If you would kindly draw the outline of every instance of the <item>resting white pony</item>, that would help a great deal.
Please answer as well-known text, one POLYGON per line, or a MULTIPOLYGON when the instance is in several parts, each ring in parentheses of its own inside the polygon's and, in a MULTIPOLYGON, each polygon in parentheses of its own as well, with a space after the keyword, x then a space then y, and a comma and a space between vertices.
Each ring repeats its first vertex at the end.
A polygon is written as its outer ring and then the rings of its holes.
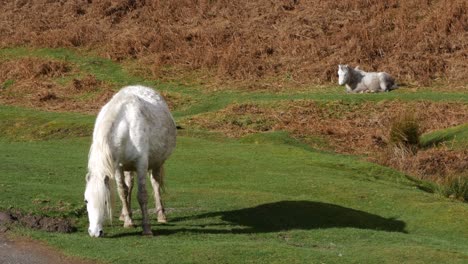
POLYGON ((389 91, 398 88, 393 78, 388 74, 384 72, 366 72, 361 70, 357 67, 353 69, 347 65, 338 65, 338 73, 339 79, 338 81, 339 85, 346 85, 346 91, 349 93, 377 92, 389 91))
POLYGON ((143 235, 152 235, 147 207, 146 175, 150 170, 159 222, 165 222, 164 208, 161 201, 160 192, 163 176, 163 165, 174 149, 176 144, 176 125, 166 103, 160 94, 152 89, 142 86, 128 86, 119 91, 101 110, 96 121, 93 134, 93 141, 89 153, 88 170, 85 197, 90 225, 88 231, 90 236, 98 237, 103 235, 103 223, 108 218, 112 218, 112 187, 114 180, 117 182, 118 192, 123 205, 121 218, 124 222, 124 227, 134 226, 131 217, 130 201, 132 185, 132 172, 136 172, 138 187, 138 200, 141 208, 143 235))

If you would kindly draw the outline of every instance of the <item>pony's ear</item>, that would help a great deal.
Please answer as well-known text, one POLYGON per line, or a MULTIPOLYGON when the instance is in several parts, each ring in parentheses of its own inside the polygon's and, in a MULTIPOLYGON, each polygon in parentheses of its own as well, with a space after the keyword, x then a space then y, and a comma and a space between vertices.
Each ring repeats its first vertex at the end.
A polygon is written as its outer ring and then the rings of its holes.
POLYGON ((90 179, 90 173, 89 172, 87 173, 85 179, 86 177, 86 181, 87 183, 90 179))

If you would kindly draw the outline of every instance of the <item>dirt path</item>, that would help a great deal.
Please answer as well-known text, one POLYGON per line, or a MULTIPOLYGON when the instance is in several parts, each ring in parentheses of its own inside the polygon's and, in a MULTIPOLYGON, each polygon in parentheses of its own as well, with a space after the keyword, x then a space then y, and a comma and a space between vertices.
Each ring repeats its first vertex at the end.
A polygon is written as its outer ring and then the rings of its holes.
POLYGON ((52 264, 50 263, 59 264, 85 264, 98 263, 89 261, 81 260, 77 258, 66 256, 60 252, 37 241, 31 240, 24 238, 16 238, 13 240, 3 233, 0 233, 0 263, 5 264, 52 264))

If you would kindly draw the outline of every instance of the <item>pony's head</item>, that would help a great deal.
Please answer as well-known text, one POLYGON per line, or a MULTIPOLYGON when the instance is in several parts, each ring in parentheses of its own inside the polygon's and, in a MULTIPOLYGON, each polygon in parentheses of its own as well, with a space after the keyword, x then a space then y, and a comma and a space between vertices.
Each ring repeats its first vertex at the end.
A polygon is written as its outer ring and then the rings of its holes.
POLYGON ((340 65, 342 64, 338 65, 338 81, 339 85, 343 85, 347 83, 348 82, 350 73, 349 74, 349 69, 348 65, 340 65))
POLYGON ((88 173, 86 177, 87 184, 86 185, 86 189, 84 195, 87 208, 88 215, 89 221, 89 227, 88 232, 91 237, 100 237, 104 235, 103 229, 103 225, 106 219, 111 217, 111 193, 109 180, 109 176, 101 177, 95 177, 97 176, 90 173, 88 173))

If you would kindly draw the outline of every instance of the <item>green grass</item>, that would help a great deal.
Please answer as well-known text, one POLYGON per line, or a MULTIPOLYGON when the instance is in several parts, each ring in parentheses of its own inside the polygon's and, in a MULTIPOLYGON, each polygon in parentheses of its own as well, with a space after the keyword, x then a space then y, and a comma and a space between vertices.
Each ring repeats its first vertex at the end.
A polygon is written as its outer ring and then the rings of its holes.
POLYGON ((462 149, 468 147, 468 124, 464 124, 459 126, 453 127, 447 129, 439 130, 424 134, 421 138, 421 145, 425 147, 429 147, 438 145, 442 143, 446 143, 450 147, 458 149, 462 149))
POLYGON ((24 109, 16 107, 6 106, 0 105, 0 139, 14 141, 27 141, 53 139, 67 138, 71 137, 90 136, 92 132, 95 117, 87 115, 77 114, 56 113, 35 111, 31 109, 24 109))
MULTIPOLYGON (((281 134, 267 136, 267 140, 253 144, 246 141, 198 138, 183 136, 179 137, 177 150, 167 164, 167 191, 164 196, 168 209, 170 222, 166 225, 152 224, 156 237, 146 239, 140 236, 141 228, 122 229, 114 219, 114 225, 107 227, 107 237, 102 239, 91 239, 86 232, 86 214, 77 219, 78 232, 71 234, 48 233, 17 228, 16 233, 43 240, 68 254, 117 263, 139 262, 152 264, 156 258, 160 263, 244 263, 248 262, 263 263, 333 263, 337 262, 354 263, 402 263, 442 263, 449 260, 453 263, 465 263, 468 258, 468 209, 466 204, 445 199, 419 190, 415 184, 400 173, 348 156, 319 152, 304 147, 281 134), (131 246, 131 252, 121 249, 131 246)), ((26 142, 0 141, 2 170, 0 200, 0 208, 12 207, 43 214, 43 207, 47 207, 49 215, 70 215, 82 206, 89 137, 26 142), (58 204, 67 204, 66 209, 56 209, 58 204)), ((91 118, 80 117, 87 123, 91 118)), ((136 214, 137 223, 141 218, 136 214)))
POLYGON ((15 81, 11 79, 7 79, 9 80, 5 80, 0 86, 0 91, 1 89, 5 90, 7 89, 12 85, 13 85, 15 81))
MULTIPOLYGON (((220 134, 185 129, 180 131, 176 151, 167 162, 165 203, 168 210, 169 224, 157 224, 153 215, 153 229, 155 236, 151 238, 140 237, 141 227, 134 229, 123 229, 116 218, 113 225, 106 227, 106 238, 91 239, 87 233, 87 215, 82 214, 86 167, 94 116, 69 113, 51 113, 0 105, 0 209, 14 208, 38 214, 73 217, 79 230, 71 234, 50 233, 15 227, 13 233, 44 241, 70 255, 113 263, 360 263, 468 263, 468 204, 423 191, 425 184, 411 180, 405 175, 391 169, 363 161, 358 157, 318 151, 280 131, 253 135, 238 139, 228 139, 220 134)), ((332 87, 328 92, 312 91, 293 93, 278 93, 230 91, 208 92, 175 83, 165 84, 129 75, 119 64, 87 53, 62 49, 42 49, 13 48, 0 50, 0 60, 25 56, 47 57, 73 63, 84 73, 94 74, 98 79, 112 82, 116 87, 137 82, 151 85, 159 89, 191 97, 191 104, 174 110, 176 120, 224 108, 231 103, 258 102, 275 102, 283 100, 310 99, 324 102, 340 100, 355 103, 366 101, 399 100, 468 101, 467 94, 425 92, 411 93, 402 89, 395 92, 378 94, 345 95, 340 87, 332 87)), ((455 128, 456 140, 465 140, 466 127, 461 129, 455 128)), ((324 139, 310 138, 303 141, 326 146, 324 139)), ((422 136, 423 142, 434 142, 435 133, 422 136)), ((135 214, 136 223, 141 222, 141 215, 135 214)), ((440 134, 452 134, 451 129, 440 134)), ((138 208, 135 198, 133 208, 138 208)))

